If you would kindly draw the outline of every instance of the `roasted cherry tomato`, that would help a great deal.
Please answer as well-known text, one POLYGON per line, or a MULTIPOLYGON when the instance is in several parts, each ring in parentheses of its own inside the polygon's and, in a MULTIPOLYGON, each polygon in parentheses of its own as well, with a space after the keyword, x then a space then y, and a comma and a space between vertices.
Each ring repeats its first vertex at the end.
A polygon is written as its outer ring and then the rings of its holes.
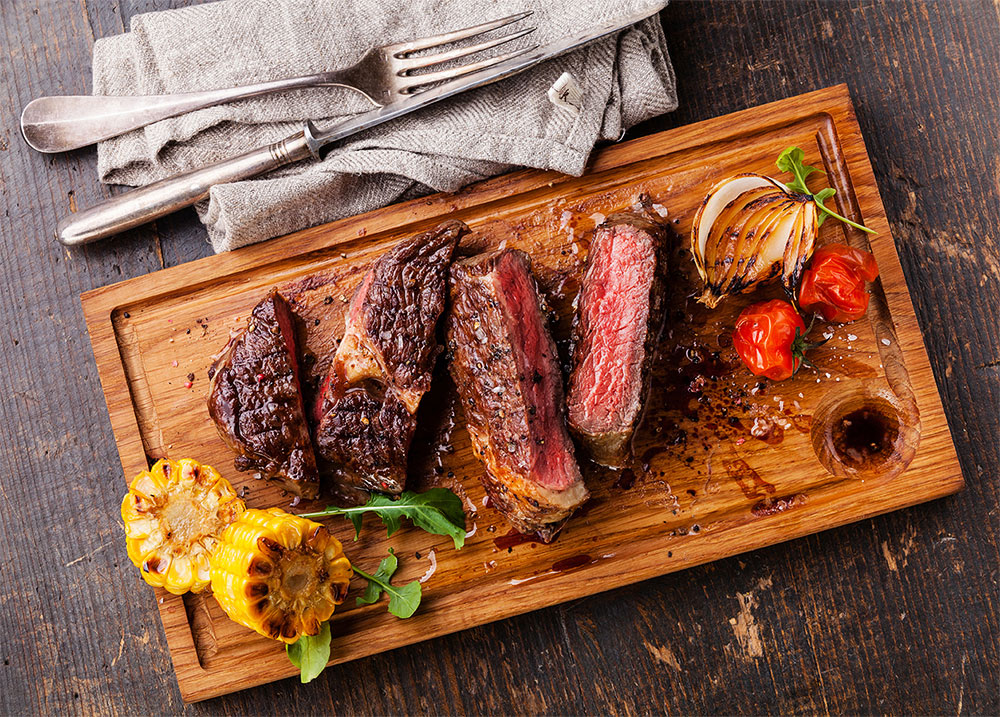
POLYGON ((799 290, 798 304, 803 310, 817 313, 829 322, 849 322, 860 318, 865 314, 869 301, 869 295, 866 290, 865 282, 874 280, 879 272, 872 254, 840 243, 835 243, 820 247, 814 253, 809 268, 804 271, 799 290))
POLYGON ((742 311, 737 320, 733 336, 733 345, 740 357, 752 373, 780 381, 792 376, 802 363, 804 352, 809 346, 805 342, 806 324, 791 304, 783 300, 772 300, 751 305, 742 311))

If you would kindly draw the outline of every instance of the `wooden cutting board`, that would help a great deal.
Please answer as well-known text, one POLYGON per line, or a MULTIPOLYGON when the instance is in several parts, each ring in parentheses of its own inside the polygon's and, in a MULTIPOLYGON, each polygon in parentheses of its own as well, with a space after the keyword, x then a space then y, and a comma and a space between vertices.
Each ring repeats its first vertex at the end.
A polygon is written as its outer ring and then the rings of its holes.
MULTIPOLYGON (((313 373, 321 373, 343 328, 342 311, 368 264, 395 242, 451 217, 465 220, 484 244, 523 247, 532 257, 536 273, 558 315, 554 335, 564 351, 573 302, 592 227, 645 192, 685 238, 699 202, 715 180, 744 170, 776 175, 773 163, 782 148, 798 144, 835 189, 838 211, 878 231, 869 242, 882 273, 867 318, 845 326, 818 326, 812 335, 831 334, 828 343, 814 355, 815 366, 780 384, 758 381, 739 365, 729 338, 735 316, 748 302, 781 295, 775 286, 732 299, 712 313, 691 301, 695 281, 690 255, 679 251, 666 329, 656 358, 649 412, 637 438, 636 469, 618 475, 583 465, 593 498, 550 546, 521 540, 485 501, 479 473, 448 379, 442 376, 424 402, 410 471, 412 487, 448 486, 466 500, 470 534, 464 550, 410 527, 387 539, 378 520, 369 520, 358 542, 345 520, 329 520, 354 563, 371 571, 391 544, 400 558, 399 584, 426 575, 423 604, 415 617, 402 621, 388 614, 384 602, 357 608, 353 592, 332 621, 335 664, 595 593, 954 493, 963 487, 962 476, 848 90, 841 85, 617 145, 597 153, 584 177, 536 171, 515 172, 448 195, 419 199, 92 291, 81 298, 126 480, 160 457, 190 457, 214 465, 243 492, 250 507, 290 504, 278 489, 237 472, 206 411, 207 367, 270 286, 294 299, 313 373), (860 481, 830 473, 817 457, 813 440, 820 414, 863 391, 888 391, 908 405, 907 431, 920 443, 907 470, 860 481)), ((176 597, 157 590, 157 599, 183 699, 197 701, 296 674, 281 646, 229 621, 209 595, 176 597)), ((830 220, 821 227, 820 243, 843 240, 865 247, 869 238, 830 220)), ((298 505, 299 512, 323 503, 298 505)))

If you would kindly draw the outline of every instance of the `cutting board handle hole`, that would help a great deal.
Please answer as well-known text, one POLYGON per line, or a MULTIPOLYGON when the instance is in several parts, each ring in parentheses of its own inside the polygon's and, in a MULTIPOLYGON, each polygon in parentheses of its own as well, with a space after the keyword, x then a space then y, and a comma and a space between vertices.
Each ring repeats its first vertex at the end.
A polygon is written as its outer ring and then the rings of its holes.
POLYGON ((914 457, 920 436, 919 418, 910 412, 886 385, 871 381, 852 381, 837 386, 824 396, 817 409, 811 431, 812 444, 818 458, 825 468, 834 475, 859 479, 889 479, 904 471, 914 457))

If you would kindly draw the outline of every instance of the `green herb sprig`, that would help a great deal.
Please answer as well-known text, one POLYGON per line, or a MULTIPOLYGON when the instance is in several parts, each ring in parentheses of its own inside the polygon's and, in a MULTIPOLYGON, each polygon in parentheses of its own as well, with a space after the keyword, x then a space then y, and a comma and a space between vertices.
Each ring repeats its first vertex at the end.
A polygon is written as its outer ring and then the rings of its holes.
POLYGON ((295 643, 286 644, 286 653, 291 662, 300 669, 300 680, 304 684, 313 680, 324 670, 330 658, 331 632, 329 622, 323 622, 319 634, 314 636, 301 635, 295 643))
POLYGON ((825 188, 815 194, 810 191, 806 183, 806 179, 810 174, 817 172, 824 173, 820 169, 804 164, 804 150, 793 146, 785 149, 779 156, 776 162, 777 169, 793 174, 794 180, 785 186, 788 190, 801 193, 811 197, 821 211, 817 224, 822 225, 827 215, 856 228, 871 234, 876 234, 873 230, 852 221, 838 214, 825 206, 824 202, 835 194, 836 190, 832 188, 825 188))
POLYGON ((388 612, 402 619, 411 617, 419 606, 423 589, 418 579, 400 587, 393 586, 390 581, 398 566, 398 561, 391 547, 388 556, 381 561, 375 575, 370 575, 354 565, 354 570, 357 575, 367 580, 368 584, 364 594, 356 599, 356 605, 372 604, 379 600, 384 590, 389 596, 388 612))
POLYGON ((416 526, 431 534, 448 536, 452 538, 455 549, 462 549, 465 538, 465 515, 461 499, 451 491, 443 488, 434 488, 422 493, 405 491, 396 499, 380 494, 373 494, 365 505, 346 508, 328 506, 325 510, 301 515, 304 519, 338 515, 346 517, 355 527, 355 541, 360 534, 364 513, 377 514, 387 529, 387 535, 391 537, 401 526, 403 517, 407 518, 416 526))

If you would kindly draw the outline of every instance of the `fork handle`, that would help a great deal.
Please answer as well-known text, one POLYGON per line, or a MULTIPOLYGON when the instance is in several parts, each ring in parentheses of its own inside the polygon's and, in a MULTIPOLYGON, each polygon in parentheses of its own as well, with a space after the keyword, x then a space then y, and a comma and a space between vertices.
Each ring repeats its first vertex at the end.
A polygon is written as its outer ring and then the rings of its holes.
POLYGON ((64 218, 59 224, 56 232, 58 240, 68 246, 77 246, 101 239, 154 220, 207 198, 212 185, 245 180, 311 156, 305 129, 280 141, 214 164, 167 178, 116 196, 100 204, 64 218))
POLYGON ((263 82, 240 87, 166 95, 128 96, 49 96, 35 99, 24 108, 21 118, 22 131, 28 145, 41 152, 50 153, 66 151, 90 145, 174 116, 232 101, 285 90, 336 85, 360 91, 350 83, 350 76, 346 70, 263 82))

